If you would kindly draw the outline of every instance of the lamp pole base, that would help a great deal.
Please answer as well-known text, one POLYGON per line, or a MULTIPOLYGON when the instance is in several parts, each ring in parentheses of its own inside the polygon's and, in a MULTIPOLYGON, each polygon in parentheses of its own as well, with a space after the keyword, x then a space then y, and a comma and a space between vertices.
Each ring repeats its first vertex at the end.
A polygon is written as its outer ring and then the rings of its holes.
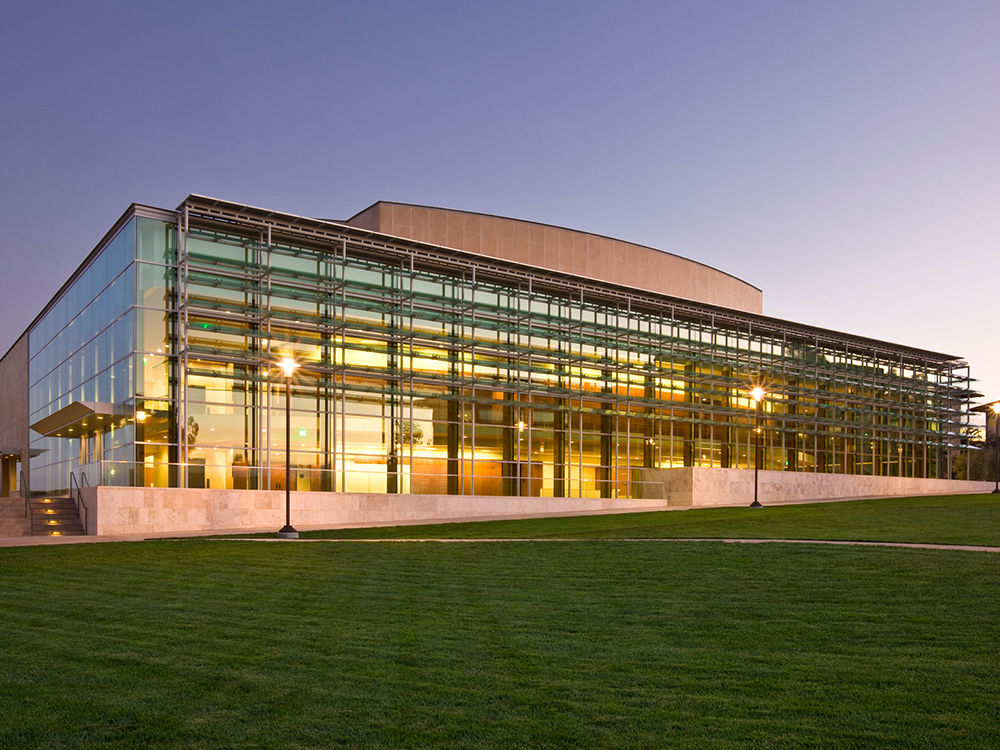
POLYGON ((765 507, 755 499, 749 506, 749 507, 754 508, 760 508, 765 507))
POLYGON ((277 537, 284 539, 299 539, 299 532, 290 525, 287 525, 281 529, 277 533, 277 537))
POLYGON ((1000 488, 996 488, 990 493, 993 494, 1000 494, 1000 488))

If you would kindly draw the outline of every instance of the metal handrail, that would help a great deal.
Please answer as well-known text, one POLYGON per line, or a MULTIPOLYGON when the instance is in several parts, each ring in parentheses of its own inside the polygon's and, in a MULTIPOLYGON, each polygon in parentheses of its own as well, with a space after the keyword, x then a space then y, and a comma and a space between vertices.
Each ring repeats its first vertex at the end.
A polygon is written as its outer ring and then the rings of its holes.
POLYGON ((80 484, 75 475, 71 471, 70 476, 70 498, 74 499, 73 485, 76 484, 76 494, 75 501, 79 510, 82 506, 84 513, 84 533, 89 534, 89 510, 82 497, 82 492, 80 484))
POLYGON ((34 532, 33 513, 33 508, 30 503, 30 494, 26 477, 23 470, 20 473, 20 482, 22 495, 25 501, 25 517, 30 519, 31 536, 34 532))

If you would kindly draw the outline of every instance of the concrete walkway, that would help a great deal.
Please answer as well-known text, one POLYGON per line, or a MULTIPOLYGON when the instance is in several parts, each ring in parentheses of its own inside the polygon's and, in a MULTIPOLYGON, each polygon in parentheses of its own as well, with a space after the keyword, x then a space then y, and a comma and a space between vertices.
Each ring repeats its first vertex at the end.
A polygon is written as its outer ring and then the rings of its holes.
POLYGON ((433 538, 409 538, 331 539, 302 539, 292 540, 273 538, 244 538, 236 537, 224 541, 255 542, 330 543, 402 543, 410 542, 427 543, 502 543, 525 542, 537 543, 542 542, 591 542, 595 541, 632 543, 667 542, 710 542, 736 544, 800 544, 889 547, 940 550, 991 552, 1000 552, 1000 547, 867 541, 800 540, 780 539, 733 539, 711 538, 598 538, 455 538, 451 539, 433 538))
MULTIPOLYGON (((232 542, 372 544, 377 543, 524 543, 557 542, 563 543, 600 541, 629 543, 706 542, 737 544, 798 544, 882 547, 1000 553, 1000 547, 963 545, 865 541, 784 539, 683 538, 466 538, 405 538, 323 539, 279 539, 275 537, 261 538, 234 536, 223 540, 232 542)), ((274 533, 274 529, 242 530, 182 533, 155 535, 86 536, 55 538, 34 537, 0 538, 0 547, 29 546, 111 542, 131 542, 163 540, 178 540, 203 536, 248 534, 253 533, 274 533)))

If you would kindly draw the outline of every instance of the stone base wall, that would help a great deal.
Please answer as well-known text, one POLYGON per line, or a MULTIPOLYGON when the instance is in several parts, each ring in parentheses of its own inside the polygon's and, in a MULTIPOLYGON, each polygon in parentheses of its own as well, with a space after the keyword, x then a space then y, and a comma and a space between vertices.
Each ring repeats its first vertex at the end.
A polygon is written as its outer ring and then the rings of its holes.
MULTIPOLYGON (((758 498, 763 505, 801 501, 878 496, 899 496, 980 493, 993 491, 994 483, 955 480, 774 471, 760 470, 758 481, 758 498)), ((660 502, 666 506, 689 507, 751 504, 754 496, 754 472, 750 470, 691 467, 670 469, 638 469, 646 495, 656 494, 657 485, 661 485, 660 502)))
MULTIPOLYGON (((646 497, 640 499, 411 495, 293 492, 291 496, 292 523, 296 528, 325 527, 348 524, 373 525, 479 517, 512 517, 528 515, 650 509, 667 506, 682 507, 749 504, 753 498, 753 471, 691 467, 665 470, 640 470, 646 497)), ((88 508, 88 534, 110 535, 213 530, 280 528, 285 521, 285 495, 283 491, 101 487, 84 488, 84 500, 88 508)), ((763 504, 852 497, 990 492, 994 483, 764 471, 759 472, 759 498, 763 504)))
MULTIPOLYGON (((135 488, 102 486, 83 489, 89 512, 89 534, 111 535, 208 530, 279 528, 285 523, 285 495, 283 491, 135 488)), ((579 498, 361 494, 348 493, 291 492, 291 524, 297 528, 324 527, 349 524, 366 525, 390 525, 394 523, 493 516, 500 517, 663 507, 663 500, 579 498)))
POLYGON ((25 517, 25 503, 21 497, 0 498, 0 537, 21 536, 27 536, 31 534, 31 526, 30 517, 25 517))

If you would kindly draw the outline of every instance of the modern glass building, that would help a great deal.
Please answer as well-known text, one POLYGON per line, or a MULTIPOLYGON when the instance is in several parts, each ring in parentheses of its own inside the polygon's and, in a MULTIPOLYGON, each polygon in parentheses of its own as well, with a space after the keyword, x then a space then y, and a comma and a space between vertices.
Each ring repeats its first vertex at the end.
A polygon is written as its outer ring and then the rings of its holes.
POLYGON ((924 478, 948 478, 951 451, 962 444, 973 392, 967 363, 956 357, 774 319, 760 314, 760 291, 719 271, 651 249, 528 222, 398 204, 377 204, 344 223, 310 219, 190 195, 175 212, 133 205, 31 325, 26 337, 29 445, 21 447, 32 494, 66 492, 72 484, 223 489, 292 489, 297 491, 574 498, 655 498, 657 471, 678 467, 749 468, 756 464, 755 439, 760 436, 760 468, 791 472, 924 478), (291 386, 291 477, 285 473, 285 382, 274 364, 286 356, 301 363, 291 386), (748 393, 756 385, 767 393, 758 410, 748 393))

